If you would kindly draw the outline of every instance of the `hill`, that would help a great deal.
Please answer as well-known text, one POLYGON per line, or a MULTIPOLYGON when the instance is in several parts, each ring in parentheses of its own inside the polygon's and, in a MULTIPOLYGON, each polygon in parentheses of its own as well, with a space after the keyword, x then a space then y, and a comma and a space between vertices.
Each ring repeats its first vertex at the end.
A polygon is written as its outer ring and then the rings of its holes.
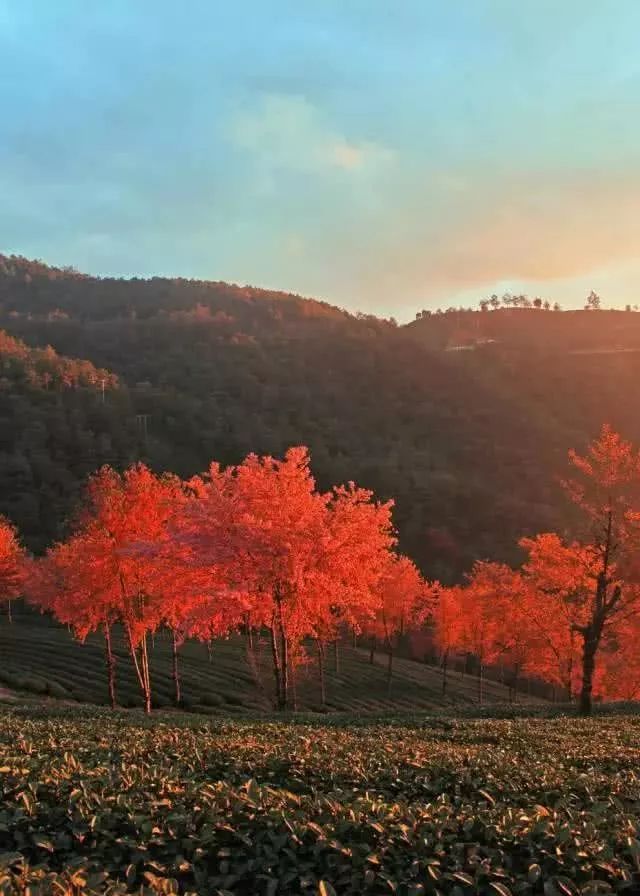
POLYGON ((0 513, 9 516, 19 527, 22 536, 33 550, 40 550, 62 535, 65 521, 72 509, 82 483, 88 474, 106 462, 120 466, 131 462, 137 456, 139 432, 128 391, 115 375, 88 362, 59 356, 53 348, 34 349, 0 331, 0 513))
MULTIPOLYGON (((477 678, 452 671, 448 677, 446 697, 442 693, 442 674, 438 668, 408 659, 394 659, 393 678, 388 686, 386 653, 376 653, 372 664, 368 650, 340 644, 337 666, 329 660, 326 665, 326 706, 322 706, 315 654, 310 648, 307 664, 297 673, 297 705, 300 710, 364 713, 369 712, 427 710, 478 705, 477 678)), ((4 619, 0 625, 0 684, 12 691, 88 703, 107 703, 103 640, 101 636, 91 636, 84 645, 77 643, 65 628, 46 616, 40 616, 20 608, 9 625, 4 619)), ((180 650, 180 673, 184 705, 199 712, 228 714, 270 710, 272 703, 272 672, 267 644, 258 642, 255 649, 256 665, 249 663, 244 642, 239 638, 214 642, 210 652, 203 643, 187 642, 180 650)), ((173 705, 172 652, 168 633, 157 634, 150 652, 152 685, 156 709, 173 705)), ((141 706, 142 702, 125 640, 117 631, 114 640, 119 704, 125 707, 141 706)), ((495 681, 485 680, 483 703, 506 704, 511 696, 507 687, 495 681)), ((523 690, 516 698, 531 703, 530 688, 523 685, 523 690)))
MULTIPOLYGON (((456 579, 479 557, 516 560, 515 540, 522 534, 565 526, 569 510, 560 503, 554 477, 563 471, 568 447, 583 448, 606 419, 628 437, 640 439, 640 420, 630 400, 640 373, 640 315, 624 312, 557 312, 521 309, 429 315, 404 328, 370 316, 352 315, 317 300, 225 284, 174 279, 128 280, 99 279, 17 258, 0 258, 0 326, 32 346, 52 345, 62 355, 83 357, 117 375, 120 386, 105 396, 112 426, 127 430, 120 456, 144 458, 155 467, 188 475, 204 468, 212 458, 235 463, 250 452, 280 454, 291 444, 308 444, 321 487, 351 479, 395 500, 402 549, 418 560, 428 576, 456 579)), ((67 509, 54 510, 56 528, 67 509)))

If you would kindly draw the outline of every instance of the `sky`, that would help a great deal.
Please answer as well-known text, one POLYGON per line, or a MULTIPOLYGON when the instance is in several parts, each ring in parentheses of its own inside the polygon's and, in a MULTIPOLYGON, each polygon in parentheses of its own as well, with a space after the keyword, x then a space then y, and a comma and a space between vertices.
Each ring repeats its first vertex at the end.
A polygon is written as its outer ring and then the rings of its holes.
POLYGON ((604 307, 640 303, 640 2, 634 0, 223 0, 0 0, 0 252, 19 254, 101 275, 172 275, 246 283, 318 297, 351 309, 410 320, 417 309, 476 304, 481 297, 509 289, 579 307, 592 288, 601 294, 604 307))

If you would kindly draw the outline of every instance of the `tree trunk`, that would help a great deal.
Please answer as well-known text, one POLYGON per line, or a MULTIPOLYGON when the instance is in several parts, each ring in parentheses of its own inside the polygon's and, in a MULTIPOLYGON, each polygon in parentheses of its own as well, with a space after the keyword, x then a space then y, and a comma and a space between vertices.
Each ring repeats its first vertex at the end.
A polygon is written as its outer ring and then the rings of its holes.
POLYGON ((254 646, 253 639, 253 629, 251 625, 250 613, 247 613, 245 617, 245 623, 247 642, 247 646, 250 651, 253 651, 254 646))
POLYGON ((483 704, 484 692, 484 686, 483 665, 482 661, 479 661, 478 668, 478 701, 481 706, 483 704))
POLYGON ((390 696, 391 692, 391 688, 393 667, 393 646, 391 640, 392 639, 388 639, 388 651, 387 674, 387 696, 390 696))
POLYGON ((336 675, 340 675, 340 664, 339 643, 338 639, 335 639, 334 644, 334 671, 336 675))
POLYGON ((179 673, 177 636, 175 630, 172 630, 172 673, 174 685, 174 698, 176 706, 180 706, 182 698, 181 697, 181 686, 179 673))
POLYGON ((442 669, 443 673, 442 684, 442 696, 444 697, 446 693, 448 680, 448 657, 449 651, 448 649, 444 651, 442 659, 442 669))
POLYGON ((208 640, 206 643, 207 650, 209 663, 211 664, 213 661, 213 650, 212 641, 208 640))
POLYGON ((321 700, 321 704, 324 708, 326 704, 326 690, 324 660, 324 646, 321 640, 317 639, 318 659, 318 664, 321 700))
POLYGON ((369 660, 370 664, 374 664, 376 641, 373 635, 370 642, 370 649, 369 660))
POLYGON ((148 656, 147 641, 147 636, 145 632, 141 644, 141 664, 143 676, 143 686, 144 708, 146 714, 150 714, 152 709, 151 702, 151 688, 148 656))
POLYGON ((264 694, 264 686, 261 677, 259 664, 253 637, 247 638, 246 645, 246 653, 247 663, 253 680, 256 686, 261 693, 264 694))
POLYGON ((290 675, 289 662, 289 647, 284 627, 281 622, 280 629, 280 636, 281 644, 280 648, 281 664, 281 678, 280 697, 281 701, 279 709, 287 710, 289 695, 289 679, 290 675))
POLYGON ((139 685, 142 691, 144 690, 144 685, 136 648, 133 642, 131 631, 129 625, 126 625, 127 638, 134 667, 139 685))
POLYGON ((519 666, 517 663, 513 668, 512 673, 508 681, 508 688, 509 702, 513 703, 517 692, 517 688, 519 677, 519 666))
POLYGON ((126 627, 129 645, 134 667, 143 698, 145 711, 148 715, 151 711, 151 692, 147 645, 147 638, 145 633, 138 648, 135 647, 128 624, 126 627))
POLYGON ((275 626, 275 619, 272 619, 272 624, 270 628, 270 640, 273 664, 273 668, 275 681, 275 700, 277 708, 281 708, 281 686, 280 665, 278 647, 275 626))
POLYGON ((574 645, 575 633, 572 628, 570 635, 570 653, 567 676, 567 689, 569 702, 573 701, 573 675, 574 653, 574 645))
POLYGON ((280 675, 277 693, 278 709, 286 709, 289 702, 289 679, 290 669, 289 642, 284 617, 282 613, 282 596, 277 588, 274 596, 275 606, 273 617, 274 621, 277 627, 277 647, 276 652, 279 656, 280 661, 279 666, 280 675))
POLYGON ((592 694, 596 655, 598 644, 598 639, 592 631, 588 631, 584 636, 583 658, 582 669, 582 684, 579 705, 579 710, 581 715, 590 715, 592 711, 592 694))
POLYGON ((12 603, 10 599, 7 602, 7 616, 9 624, 12 624, 12 603))
POLYGON ((105 645, 109 700, 111 708, 115 709, 117 705, 116 696, 115 673, 115 662, 112 650, 111 631, 109 623, 105 622, 104 625, 105 645))
POLYGON ((295 660, 290 663, 290 687, 292 702, 292 707, 294 712, 297 712, 298 708, 297 695, 297 680, 296 676, 297 668, 295 660))
POLYGON ((358 638, 357 632, 355 628, 353 628, 352 633, 352 646, 355 650, 357 648, 357 644, 358 638))

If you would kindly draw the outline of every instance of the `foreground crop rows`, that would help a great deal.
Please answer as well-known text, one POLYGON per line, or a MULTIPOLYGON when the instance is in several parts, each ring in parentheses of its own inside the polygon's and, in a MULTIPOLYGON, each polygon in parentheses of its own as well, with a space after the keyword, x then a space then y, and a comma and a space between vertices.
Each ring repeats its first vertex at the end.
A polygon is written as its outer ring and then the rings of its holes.
POLYGON ((640 846, 638 842, 640 718, 481 720, 416 719, 391 722, 314 723, 164 719, 147 722, 137 716, 71 709, 40 719, 36 709, 15 709, 0 716, 0 892, 96 892, 185 892, 207 894, 314 894, 320 891, 342 894, 511 894, 639 893, 640 889, 640 846))

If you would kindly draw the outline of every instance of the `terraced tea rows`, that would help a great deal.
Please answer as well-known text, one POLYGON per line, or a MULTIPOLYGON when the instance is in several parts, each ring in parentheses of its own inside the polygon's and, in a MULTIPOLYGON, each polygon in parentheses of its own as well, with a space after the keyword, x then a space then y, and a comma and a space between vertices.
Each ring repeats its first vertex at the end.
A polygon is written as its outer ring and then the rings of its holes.
POLYGON ((465 896, 636 894, 640 891, 640 845, 638 841, 640 717, 628 716, 591 719, 454 720, 419 717, 382 723, 356 720, 351 723, 214 721, 195 716, 145 720, 139 715, 64 707, 44 718, 40 709, 17 708, 0 716, 1 809, 0 814, 0 889, 8 893, 112 893, 281 894, 377 894, 465 896))
MULTIPOLYGON (((83 646, 75 642, 65 628, 48 618, 31 614, 16 617, 11 626, 4 619, 0 625, 0 684, 16 691, 98 704, 106 703, 107 696, 102 637, 91 637, 83 646)), ((477 685, 474 677, 450 673, 447 698, 442 698, 442 675, 438 669, 408 660, 395 659, 391 692, 387 690, 386 655, 378 653, 375 664, 370 666, 368 652, 341 645, 338 672, 329 656, 326 663, 327 685, 327 709, 351 712, 378 712, 388 710, 430 710, 448 706, 468 706, 477 703, 477 685)), ((182 648, 180 658, 182 689, 186 705, 201 712, 226 713, 267 710, 273 675, 266 644, 263 651, 258 685, 247 661, 244 643, 238 638, 214 643, 210 657, 204 644, 189 642, 182 648)), ((173 703, 173 683, 171 677, 171 647, 168 636, 157 635, 151 651, 151 674, 155 707, 167 707, 173 703)), ((119 702, 124 708, 141 706, 141 698, 129 655, 122 638, 115 632, 119 702)), ((313 655, 298 676, 298 701, 301 709, 320 709, 320 692, 315 659, 313 655)), ((486 703, 507 703, 508 689, 497 683, 487 681, 484 688, 486 703)))

